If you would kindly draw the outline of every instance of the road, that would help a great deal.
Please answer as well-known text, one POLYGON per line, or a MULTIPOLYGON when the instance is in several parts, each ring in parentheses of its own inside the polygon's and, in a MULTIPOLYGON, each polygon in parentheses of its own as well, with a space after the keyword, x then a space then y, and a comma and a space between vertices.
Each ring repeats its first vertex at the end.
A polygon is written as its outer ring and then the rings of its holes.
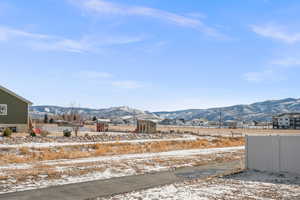
POLYGON ((203 178, 220 175, 241 167, 241 161, 236 161, 232 162, 193 167, 178 168, 172 171, 159 172, 155 173, 132 176, 120 177, 104 180, 100 180, 88 182, 65 185, 33 190, 4 194, 0 195, 0 200, 83 200, 106 196, 139 190, 147 189, 190 179, 203 178))

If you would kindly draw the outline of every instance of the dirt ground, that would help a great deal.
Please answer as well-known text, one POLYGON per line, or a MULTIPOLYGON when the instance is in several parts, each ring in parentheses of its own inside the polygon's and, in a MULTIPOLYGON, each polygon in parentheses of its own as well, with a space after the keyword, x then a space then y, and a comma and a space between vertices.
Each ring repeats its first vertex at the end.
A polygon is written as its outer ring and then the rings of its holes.
MULTIPOLYGON (((163 132, 171 132, 169 131, 184 133, 184 132, 188 132, 201 135, 230 135, 234 134, 236 135, 257 134, 300 134, 300 130, 286 130, 266 129, 261 129, 257 128, 257 129, 252 128, 246 129, 242 129, 216 128, 207 128, 199 127, 193 126, 195 127, 187 126, 166 126, 159 125, 157 129, 158 131, 163 132)), ((116 126, 111 126, 109 127, 110 131, 134 131, 135 127, 136 126, 124 125, 120 125, 116 126)))

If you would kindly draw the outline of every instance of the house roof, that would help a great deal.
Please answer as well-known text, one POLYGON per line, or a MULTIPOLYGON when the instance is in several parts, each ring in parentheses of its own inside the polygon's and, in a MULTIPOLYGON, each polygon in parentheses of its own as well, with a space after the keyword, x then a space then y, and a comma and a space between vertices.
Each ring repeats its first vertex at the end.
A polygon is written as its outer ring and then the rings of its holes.
POLYGON ((0 90, 2 90, 7 93, 13 96, 26 103, 30 105, 34 104, 30 101, 18 95, 12 91, 0 85, 0 90))
POLYGON ((280 117, 288 115, 289 116, 300 116, 300 113, 296 112, 293 112, 289 113, 284 113, 274 116, 275 117, 280 117))

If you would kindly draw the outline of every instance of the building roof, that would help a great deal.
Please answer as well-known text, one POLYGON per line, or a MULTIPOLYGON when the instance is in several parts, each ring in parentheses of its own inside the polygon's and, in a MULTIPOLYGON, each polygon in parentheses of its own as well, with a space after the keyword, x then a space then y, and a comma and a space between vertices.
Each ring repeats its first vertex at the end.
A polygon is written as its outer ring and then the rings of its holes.
POLYGON ((34 104, 30 101, 18 95, 12 91, 0 85, 0 90, 1 90, 13 96, 26 103, 30 105, 34 104))
POLYGON ((97 119, 97 122, 105 122, 108 123, 112 121, 109 119, 99 118, 101 119, 97 119))
POLYGON ((293 112, 289 113, 284 113, 274 116, 275 117, 280 117, 288 115, 288 116, 292 117, 293 116, 298 116, 296 117, 300 116, 300 113, 296 112, 293 112))

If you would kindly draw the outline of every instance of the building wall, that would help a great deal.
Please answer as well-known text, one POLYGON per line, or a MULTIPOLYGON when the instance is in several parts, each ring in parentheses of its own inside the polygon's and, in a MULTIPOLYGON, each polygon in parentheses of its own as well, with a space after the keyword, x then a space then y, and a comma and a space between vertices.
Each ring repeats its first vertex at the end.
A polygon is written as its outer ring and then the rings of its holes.
POLYGON ((4 91, 0 90, 0 104, 4 104, 7 105, 7 115, 0 115, 0 124, 27 124, 28 122, 28 104, 9 94, 4 91))
POLYGON ((285 127, 289 128, 290 126, 290 120, 289 116, 281 116, 283 117, 279 117, 278 120, 278 125, 281 127, 285 127))
POLYGON ((255 170, 267 171, 272 172, 283 172, 300 173, 300 136, 290 135, 284 135, 280 136, 246 136, 246 165, 248 169, 255 170))
POLYGON ((28 125, 26 124, 0 124, 0 127, 3 128, 10 128, 15 127, 17 132, 27 132, 28 130, 28 125))

